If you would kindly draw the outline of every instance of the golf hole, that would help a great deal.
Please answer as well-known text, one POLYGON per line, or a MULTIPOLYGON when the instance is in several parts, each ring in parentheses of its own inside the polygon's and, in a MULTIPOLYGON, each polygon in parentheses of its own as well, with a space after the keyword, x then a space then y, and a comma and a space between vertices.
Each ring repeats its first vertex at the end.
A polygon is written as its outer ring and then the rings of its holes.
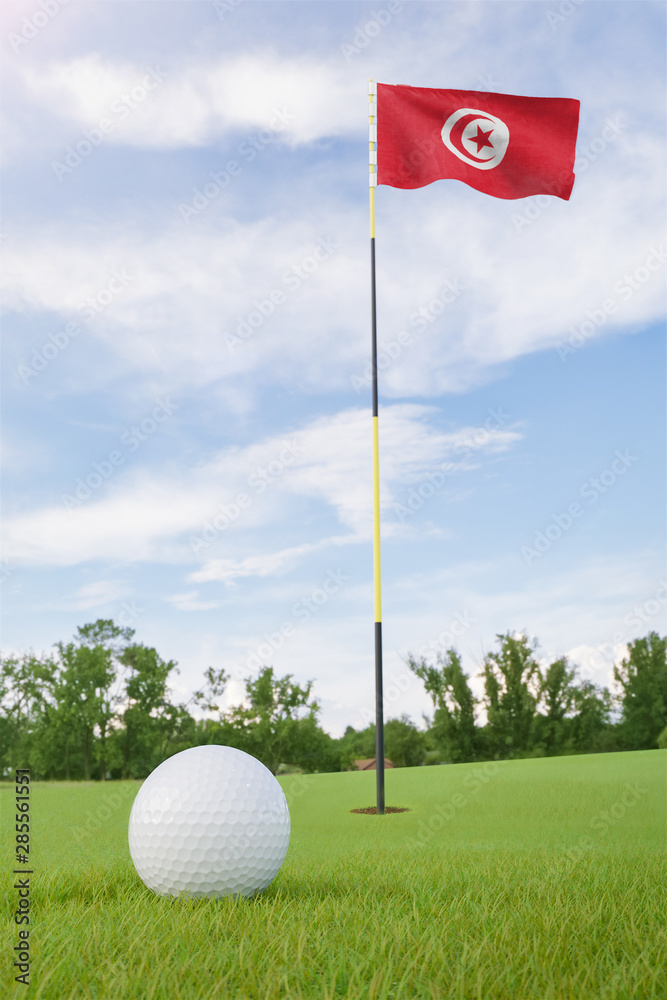
MULTIPOLYGON (((364 807, 366 808, 351 809, 350 812, 352 813, 370 815, 377 815, 377 806, 364 807)), ((398 813, 410 811, 408 807, 396 807, 386 806, 384 810, 385 814, 390 813, 398 813)))

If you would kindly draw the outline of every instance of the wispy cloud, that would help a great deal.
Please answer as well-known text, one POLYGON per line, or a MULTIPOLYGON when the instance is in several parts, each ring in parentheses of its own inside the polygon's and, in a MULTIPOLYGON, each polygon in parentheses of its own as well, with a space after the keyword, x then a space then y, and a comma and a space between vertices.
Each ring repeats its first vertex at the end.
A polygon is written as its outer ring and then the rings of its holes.
POLYGON ((221 602, 216 600, 199 600, 197 590, 184 593, 172 595, 165 599, 177 610, 189 612, 192 611, 203 611, 215 609, 220 607, 221 602))
POLYGON ((61 610, 78 611, 104 607, 117 602, 129 593, 128 581, 119 579, 108 579, 96 581, 78 588, 74 594, 62 597, 56 604, 61 610))
MULTIPOLYGON (((267 554, 237 556, 239 531, 244 535, 243 547, 247 550, 249 532, 282 522, 289 512, 288 495, 315 498, 335 513, 337 522, 351 531, 350 542, 370 539, 371 515, 366 478, 371 452, 369 419, 366 412, 356 409, 315 421, 285 437, 271 437, 249 447, 224 449, 210 461, 192 469, 186 484, 181 473, 117 472, 104 488, 75 506, 68 504, 5 517, 6 554, 15 562, 67 566, 98 559, 181 562, 205 559, 208 567, 193 574, 193 580, 224 579, 281 572, 306 553, 323 546, 341 544, 345 539, 337 535, 267 554), (211 561, 210 541, 233 553, 211 561)), ((451 456, 459 469, 472 468, 468 455, 478 452, 477 460, 510 448, 522 437, 518 429, 487 430, 482 426, 443 434, 428 424, 434 409, 413 405, 386 407, 383 416, 387 459, 382 473, 387 506, 397 485, 413 481, 451 456), (465 452, 466 457, 456 458, 457 451, 465 452)))

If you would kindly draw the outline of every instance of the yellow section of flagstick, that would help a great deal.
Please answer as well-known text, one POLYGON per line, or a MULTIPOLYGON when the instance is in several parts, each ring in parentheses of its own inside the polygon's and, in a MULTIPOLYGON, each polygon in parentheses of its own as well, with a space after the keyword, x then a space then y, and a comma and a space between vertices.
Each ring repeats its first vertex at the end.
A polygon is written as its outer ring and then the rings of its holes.
POLYGON ((381 571, 380 548, 380 491, 379 468, 379 450, 378 417, 374 416, 373 421, 373 483, 374 505, 374 586, 375 608, 375 621, 380 623, 382 619, 381 608, 381 571))

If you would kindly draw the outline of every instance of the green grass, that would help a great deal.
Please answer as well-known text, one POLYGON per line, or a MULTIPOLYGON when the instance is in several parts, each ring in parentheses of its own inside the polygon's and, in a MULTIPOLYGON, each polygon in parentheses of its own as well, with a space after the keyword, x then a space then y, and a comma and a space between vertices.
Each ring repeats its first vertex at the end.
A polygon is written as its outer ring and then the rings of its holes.
MULTIPOLYGON (((667 893, 665 888, 667 750, 398 770, 387 772, 388 805, 410 807, 409 812, 377 817, 348 812, 374 803, 374 772, 281 777, 290 805, 293 835, 285 864, 272 886, 252 901, 161 899, 144 887, 133 870, 127 846, 127 820, 139 782, 33 784, 31 951, 33 955, 30 990, 12 982, 11 952, 18 939, 13 917, 17 896, 9 880, 2 904, 2 995, 69 999, 158 1000, 383 998, 442 998, 497 1000, 653 1000, 667 997, 667 893)), ((3 845, 13 848, 13 785, 1 786, 3 845)))

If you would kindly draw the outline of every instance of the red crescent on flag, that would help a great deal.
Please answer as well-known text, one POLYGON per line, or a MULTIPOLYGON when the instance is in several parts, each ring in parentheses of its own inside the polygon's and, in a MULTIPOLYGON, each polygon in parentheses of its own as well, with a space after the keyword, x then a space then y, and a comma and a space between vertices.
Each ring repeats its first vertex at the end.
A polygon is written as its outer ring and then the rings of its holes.
POLYGON ((449 139, 464 155, 477 162, 482 163, 487 163, 488 159, 475 156, 468 150, 462 146, 462 134, 466 126, 476 119, 483 119, 492 123, 495 128, 495 123, 492 119, 478 113, 463 115, 454 125, 449 134, 449 139))

